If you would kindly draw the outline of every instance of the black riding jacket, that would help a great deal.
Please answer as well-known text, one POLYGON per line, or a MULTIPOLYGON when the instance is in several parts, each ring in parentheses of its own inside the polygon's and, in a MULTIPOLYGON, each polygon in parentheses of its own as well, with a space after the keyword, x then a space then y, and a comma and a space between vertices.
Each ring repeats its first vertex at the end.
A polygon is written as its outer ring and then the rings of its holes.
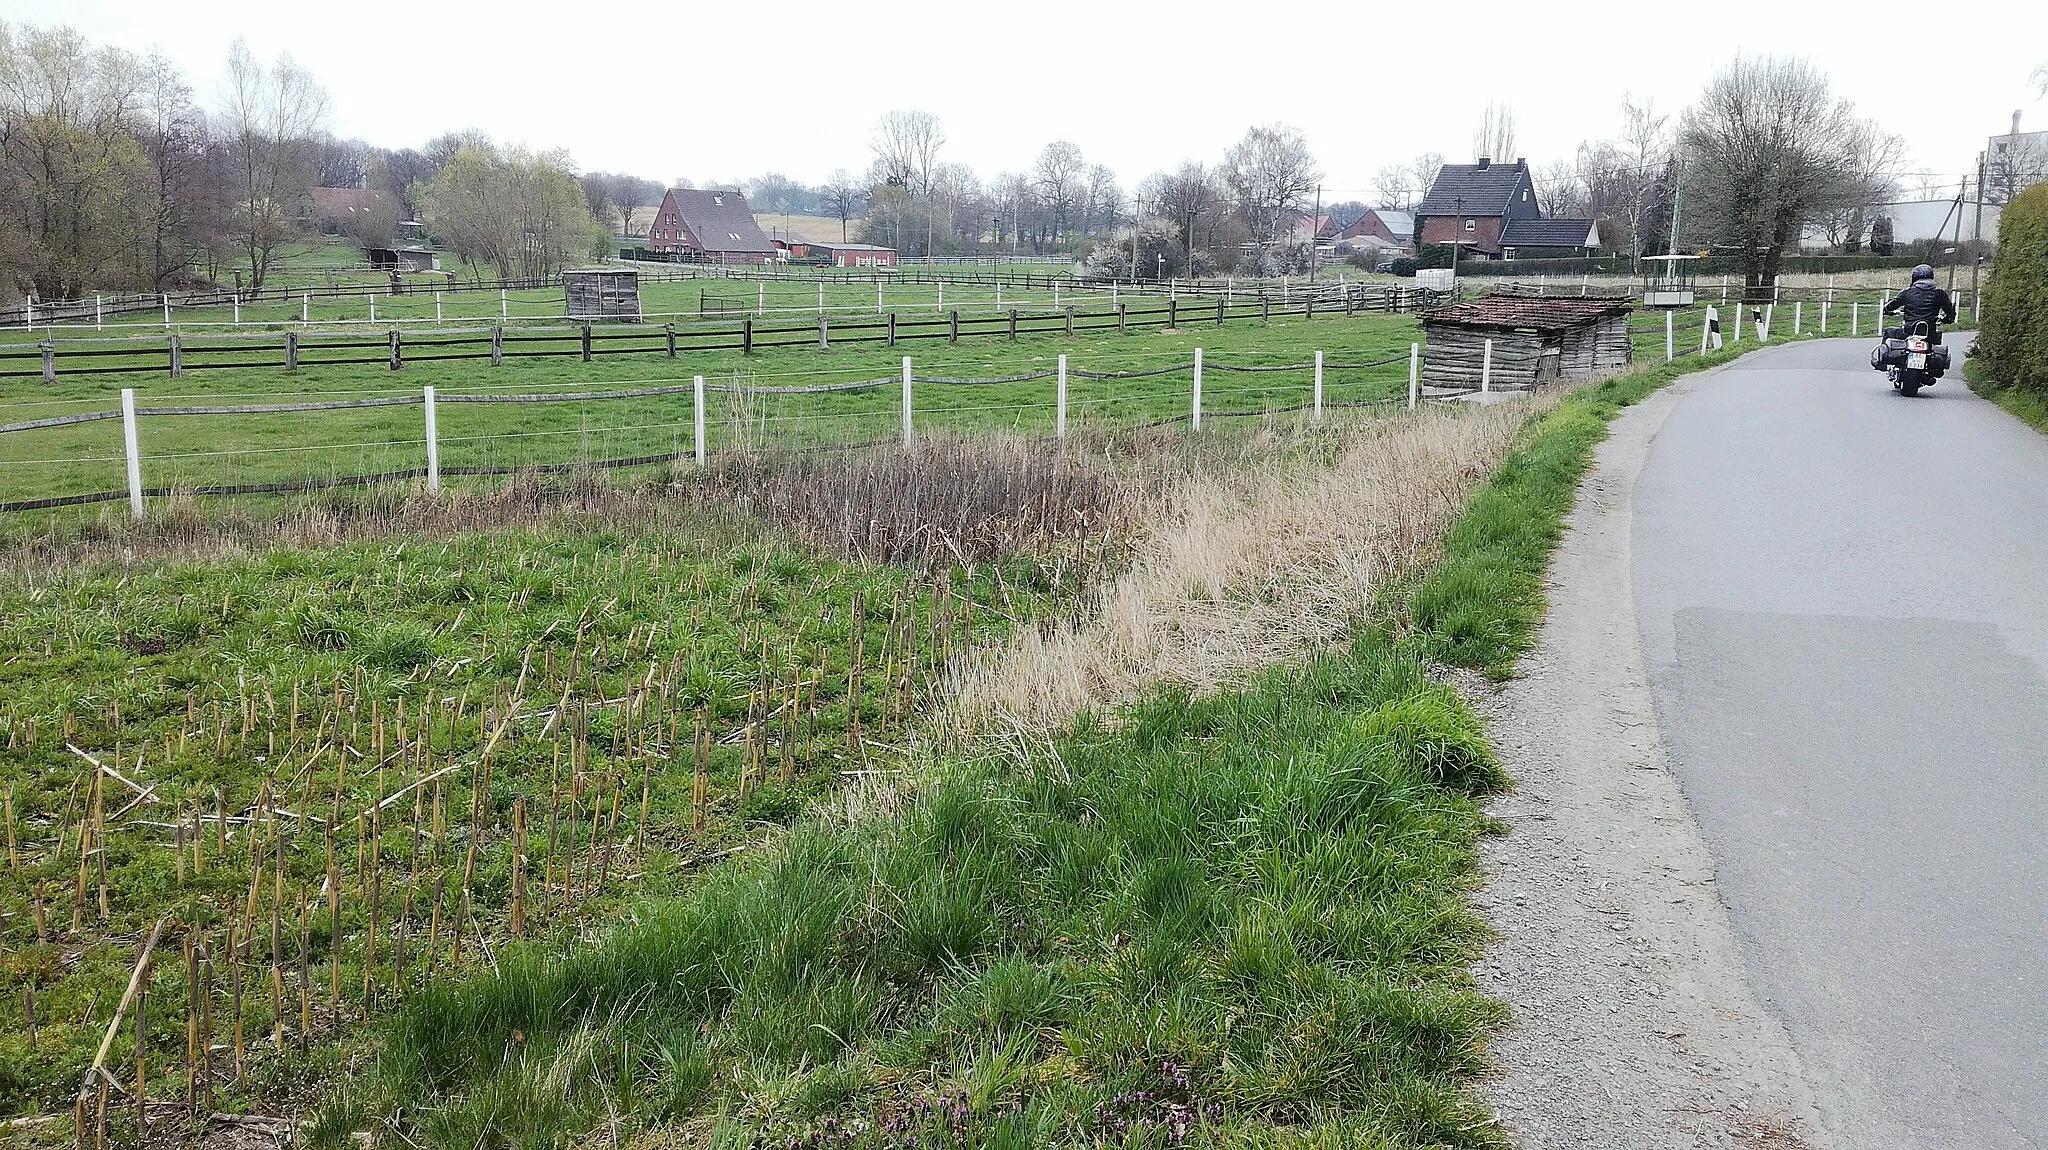
POLYGON ((1915 283, 1884 305, 1884 314, 1902 313, 1904 323, 1928 322, 1931 332, 1941 324, 1954 322, 1958 313, 1949 294, 1931 281, 1921 281, 1915 283))

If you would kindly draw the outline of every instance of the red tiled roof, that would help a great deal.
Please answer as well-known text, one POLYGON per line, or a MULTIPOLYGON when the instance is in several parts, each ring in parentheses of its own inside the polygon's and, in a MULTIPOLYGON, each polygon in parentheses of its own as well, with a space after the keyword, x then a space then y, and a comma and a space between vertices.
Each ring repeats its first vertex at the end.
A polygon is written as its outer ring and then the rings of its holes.
POLYGON ((1613 315, 1625 315, 1633 310, 1633 301, 1624 297, 1533 297, 1501 294, 1485 296, 1475 300, 1425 311, 1422 315, 1423 323, 1467 327, 1483 327, 1561 331, 1613 315))

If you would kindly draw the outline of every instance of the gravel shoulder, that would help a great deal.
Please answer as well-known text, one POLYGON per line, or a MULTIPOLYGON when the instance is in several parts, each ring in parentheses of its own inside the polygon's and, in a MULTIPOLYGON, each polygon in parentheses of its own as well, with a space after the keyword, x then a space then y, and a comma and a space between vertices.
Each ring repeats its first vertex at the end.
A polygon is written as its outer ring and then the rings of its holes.
POLYGON ((1798 1148, 1819 1145, 1819 1123, 1801 1065, 1783 1027, 1758 1004, 1716 885, 1713 860, 1667 762, 1645 670, 1631 583, 1631 495, 1650 444, 1677 401, 1715 373, 1682 379, 1621 414, 1586 477, 1548 575, 1549 608, 1537 649, 1522 661, 1520 678, 1478 701, 1517 788, 1491 802, 1489 813, 1509 829, 1484 844, 1485 886, 1475 898, 1500 935, 1476 970, 1482 988, 1509 1004, 1516 1020, 1493 1044, 1498 1070, 1481 1088, 1515 1142, 1524 1148, 1798 1148))

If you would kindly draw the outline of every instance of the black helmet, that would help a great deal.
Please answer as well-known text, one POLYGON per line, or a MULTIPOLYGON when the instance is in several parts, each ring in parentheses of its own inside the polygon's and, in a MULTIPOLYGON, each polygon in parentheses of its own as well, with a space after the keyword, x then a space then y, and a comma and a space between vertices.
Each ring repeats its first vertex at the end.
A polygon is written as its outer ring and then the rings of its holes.
POLYGON ((1912 270, 1910 278, 1912 282, 1932 281, 1936 278, 1935 271, 1930 265, 1923 263, 1915 266, 1912 270))

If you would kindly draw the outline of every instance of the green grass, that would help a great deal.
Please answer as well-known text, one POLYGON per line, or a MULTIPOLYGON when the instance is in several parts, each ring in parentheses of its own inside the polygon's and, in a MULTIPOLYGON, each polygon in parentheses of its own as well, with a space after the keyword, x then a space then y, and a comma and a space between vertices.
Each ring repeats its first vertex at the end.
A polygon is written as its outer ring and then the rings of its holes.
POLYGON ((1972 359, 1965 362, 1964 375, 1972 390, 1994 403, 2013 416, 2037 430, 2048 433, 2048 397, 2034 391, 2006 386, 1990 379, 1980 366, 1981 361, 1972 359))
MULTIPOLYGON (((327 1071, 357 1019, 379 1015, 434 974, 474 968, 511 937, 515 901, 527 936, 559 949, 641 896, 689 888, 702 867, 790 821, 856 773, 890 766, 944 654, 1036 612, 1055 584, 1028 559, 935 577, 841 563, 781 542, 748 520, 621 504, 606 513, 449 536, 402 531, 371 541, 196 561, 93 565, 0 581, 0 784, 10 805, 9 866, 0 877, 0 1113, 34 1113, 67 1107, 153 920, 181 923, 158 958, 147 1037, 155 1096, 182 1091, 188 934, 214 960, 213 1041, 235 1042, 227 980, 239 976, 247 1075, 221 1074, 218 1106, 289 1095, 327 1071), (93 770, 71 743, 150 790, 150 799, 116 818, 134 795, 110 776, 94 802, 93 770), (709 741, 704 800, 697 799, 692 745, 699 720, 709 741), (371 818, 377 800, 421 779, 435 780, 371 818), (321 895, 331 864, 340 890, 337 923, 321 895), (512 846, 522 816, 529 836, 522 870, 512 846), (26 1013, 30 991, 40 1025, 31 1041, 26 1013), (286 996, 273 1012, 273 970, 286 996)), ((133 1041, 124 1030, 116 1063, 132 1078, 133 1041)))
MULTIPOLYGON (((54 386, 16 378, 0 386, 0 423, 114 408, 122 385, 136 386, 141 406, 271 402, 413 393, 430 384, 446 395, 485 391, 528 393, 602 386, 686 385, 698 373, 715 383, 784 386, 899 376, 903 354, 912 355, 919 375, 984 378, 1051 370, 1062 352, 1078 370, 1141 370, 1187 360, 1198 345, 1212 362, 1244 365, 1306 363, 1319 348, 1333 365, 1401 357, 1417 334, 1413 317, 1335 318, 1156 332, 907 344, 897 350, 874 345, 685 354, 621 355, 586 364, 574 358, 508 360, 500 369, 475 362, 414 364, 398 374, 376 365, 310 368, 291 374, 273 367, 196 372, 180 380, 62 375, 54 386)), ((295 414, 144 418, 140 432, 146 486, 257 482, 385 472, 424 466, 422 411, 415 406, 295 414)), ((489 466, 626 457, 688 449, 692 439, 692 399, 687 393, 655 398, 544 404, 439 406, 442 466, 489 466)), ((743 443, 788 446, 891 438, 900 423, 900 388, 800 396, 712 396, 706 423, 712 451, 743 443)), ((0 489, 14 500, 119 489, 125 485, 118 420, 0 435, 0 489)), ((918 384, 913 404, 922 429, 1052 431, 1055 383, 1045 379, 994 385, 918 384)), ((1188 409, 1188 376, 1183 374, 1123 381, 1071 379, 1069 420, 1074 426, 1113 425, 1182 414, 1188 409)), ((1308 402, 1311 373, 1234 374, 1217 371, 1205 376, 1205 412, 1256 411, 1308 402)), ((1326 372, 1326 397, 1331 404, 1386 398, 1406 392, 1405 363, 1375 369, 1326 372)), ((98 516, 91 510, 36 516, 36 523, 98 516)))

